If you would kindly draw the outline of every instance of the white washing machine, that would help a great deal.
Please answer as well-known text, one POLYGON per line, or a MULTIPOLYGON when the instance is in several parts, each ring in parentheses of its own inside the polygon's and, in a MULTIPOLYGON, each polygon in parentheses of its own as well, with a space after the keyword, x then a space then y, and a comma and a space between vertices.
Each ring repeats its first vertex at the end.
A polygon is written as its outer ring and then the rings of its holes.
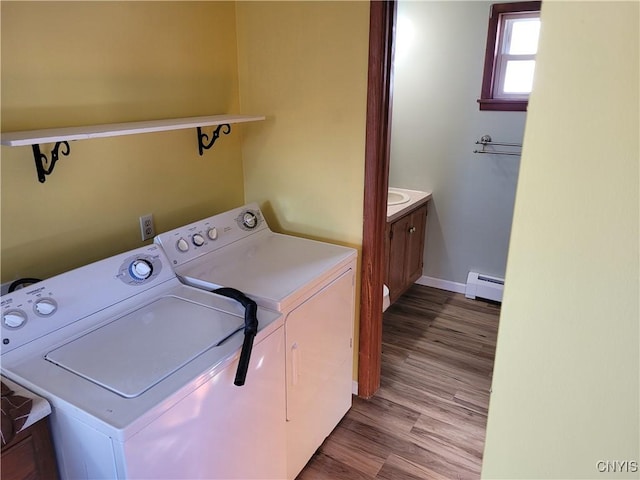
POLYGON ((350 408, 352 399, 355 276, 357 253, 355 249, 271 232, 257 204, 249 204, 159 235, 155 239, 162 246, 181 280, 187 284, 209 290, 223 286, 242 290, 259 305, 282 312, 285 321, 287 478, 294 479, 316 450, 350 408))
POLYGON ((82 267, 2 296, 2 375, 46 398, 52 406, 51 426, 61 477, 65 479, 179 479, 283 479, 287 467, 281 445, 285 443, 284 344, 283 321, 281 314, 258 307, 258 327, 244 380, 239 364, 242 346, 251 335, 243 336, 248 316, 242 305, 235 300, 184 285, 176 277, 161 248, 154 244, 82 267))

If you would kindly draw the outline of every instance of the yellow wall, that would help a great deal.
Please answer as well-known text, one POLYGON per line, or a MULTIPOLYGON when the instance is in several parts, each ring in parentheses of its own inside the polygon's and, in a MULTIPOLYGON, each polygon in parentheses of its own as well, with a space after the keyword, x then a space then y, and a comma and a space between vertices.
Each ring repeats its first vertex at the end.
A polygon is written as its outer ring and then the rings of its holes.
MULTIPOLYGON (((3 132, 59 127, 239 112, 234 2, 0 2, 1 23, 1 119, 3 132)), ((72 142, 70 157, 62 157, 53 173, 43 185, 37 181, 31 147, 1 147, 1 246, 3 283, 24 276, 46 277, 142 245, 137 217, 153 212, 158 232, 240 205, 244 202, 241 141, 246 126, 234 126, 231 135, 221 137, 217 144, 202 157, 198 155, 195 130, 188 130, 72 142)))
POLYGON ((363 197, 369 6, 367 2, 2 2, 1 7, 2 132, 236 112, 268 115, 266 122, 236 126, 202 157, 198 157, 195 131, 189 130, 72 142, 70 156, 62 158, 44 185, 37 182, 31 147, 1 147, 1 246, 3 282, 27 276, 43 278, 141 245, 138 216, 153 212, 158 232, 249 202, 258 201, 274 230, 360 248, 362 240, 362 201, 363 197))
POLYGON ((268 222, 279 231, 359 248, 362 242, 362 204, 363 200, 369 10, 369 2, 238 2, 237 7, 240 94, 242 111, 266 114, 268 119, 243 142, 243 150, 246 201, 257 201, 265 212, 268 222))
POLYGON ((640 478, 639 359, 639 192, 639 43, 639 2, 584 2, 544 1, 542 9, 542 27, 534 91, 530 101, 508 262, 484 457, 483 478, 640 478), (636 471, 608 472, 600 461, 636 462, 636 471))
POLYGON ((361 244, 368 43, 368 2, 239 2, 237 6, 241 104, 242 110, 267 114, 267 120, 255 134, 243 144, 245 171, 245 193, 248 200, 267 204, 272 218, 277 221, 282 230, 353 245, 361 244))

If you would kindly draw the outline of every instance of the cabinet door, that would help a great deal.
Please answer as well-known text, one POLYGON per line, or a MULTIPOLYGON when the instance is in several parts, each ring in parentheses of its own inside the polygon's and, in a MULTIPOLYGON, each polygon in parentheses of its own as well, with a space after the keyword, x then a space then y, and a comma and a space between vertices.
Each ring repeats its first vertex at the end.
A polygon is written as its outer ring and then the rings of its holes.
POLYGON ((410 216, 410 224, 408 230, 407 246, 405 286, 408 287, 422 276, 423 266, 423 258, 425 235, 427 209, 426 205, 413 212, 410 216))
POLYGON ((410 222, 410 214, 399 219, 392 224, 389 231, 389 243, 388 272, 387 285, 390 291, 390 301, 393 302, 401 295, 404 290, 405 280, 406 276, 405 271, 407 248, 407 239, 410 222))
POLYGON ((426 204, 397 220, 388 227, 387 236, 388 247, 387 252, 387 270, 386 279, 390 292, 390 302, 392 303, 404 293, 422 274, 427 208, 426 204))
POLYGON ((58 479, 57 465, 51 439, 50 431, 47 416, 19 433, 6 445, 2 447, 1 459, 2 479, 27 480, 37 480, 41 479, 54 480, 58 479))

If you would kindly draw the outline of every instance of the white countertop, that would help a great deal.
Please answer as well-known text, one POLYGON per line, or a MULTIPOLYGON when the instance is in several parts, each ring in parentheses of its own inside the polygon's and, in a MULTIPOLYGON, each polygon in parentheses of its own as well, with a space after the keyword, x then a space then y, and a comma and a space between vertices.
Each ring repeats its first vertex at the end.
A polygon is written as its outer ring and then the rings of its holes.
POLYGON ((410 211, 428 202, 432 198, 432 193, 428 192, 405 189, 393 187, 389 187, 389 191, 403 192, 409 196, 409 201, 401 204, 387 206, 387 222, 391 222, 401 217, 410 211))

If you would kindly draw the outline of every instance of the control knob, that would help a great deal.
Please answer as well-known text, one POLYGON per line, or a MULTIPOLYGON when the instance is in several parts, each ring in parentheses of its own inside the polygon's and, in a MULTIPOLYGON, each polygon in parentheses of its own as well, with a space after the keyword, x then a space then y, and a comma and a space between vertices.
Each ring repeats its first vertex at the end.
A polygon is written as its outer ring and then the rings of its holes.
POLYGON ((211 240, 216 240, 218 236, 218 233, 216 227, 213 227, 208 230, 207 235, 211 240))
POLYGON ((194 234, 192 238, 192 241, 195 246, 201 246, 205 243, 205 239, 204 238, 201 234, 197 233, 198 234, 194 234))
POLYGON ((257 216, 252 212, 248 211, 243 214, 243 224, 246 228, 251 229, 255 228, 257 225, 257 216))
POLYGON ((3 314, 3 321, 4 325, 10 328, 18 328, 25 324, 27 320, 27 316, 24 312, 17 310, 12 310, 14 311, 9 311, 3 314))
POLYGON ((48 316, 54 313, 57 309, 57 304, 51 299, 46 298, 37 301, 34 305, 34 309, 36 313, 42 316, 48 316))
POLYGON ((189 249, 189 245, 187 241, 183 238, 181 237, 177 242, 176 246, 179 251, 183 252, 187 252, 189 249))
POLYGON ((153 268, 150 262, 146 260, 142 259, 137 259, 132 262, 129 269, 131 274, 134 279, 139 280, 145 280, 151 276, 153 268))

